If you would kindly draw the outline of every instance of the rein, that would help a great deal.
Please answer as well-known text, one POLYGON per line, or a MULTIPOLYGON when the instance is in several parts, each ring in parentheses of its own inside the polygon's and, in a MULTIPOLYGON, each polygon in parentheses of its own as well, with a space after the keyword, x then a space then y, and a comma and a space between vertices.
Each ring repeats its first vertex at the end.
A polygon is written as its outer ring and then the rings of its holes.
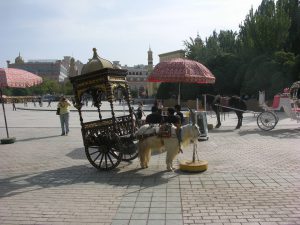
POLYGON ((252 111, 247 111, 249 110, 244 111, 246 110, 241 110, 239 109, 226 106, 218 104, 213 104, 218 107, 231 109, 235 111, 240 111, 245 113, 250 112, 254 112, 252 111))

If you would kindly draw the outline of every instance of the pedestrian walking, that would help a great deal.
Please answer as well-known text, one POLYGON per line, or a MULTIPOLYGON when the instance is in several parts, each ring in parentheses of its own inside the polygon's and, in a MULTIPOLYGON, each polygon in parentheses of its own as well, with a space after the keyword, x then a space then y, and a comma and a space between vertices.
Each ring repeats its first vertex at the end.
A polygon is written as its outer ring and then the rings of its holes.
POLYGON ((15 101, 17 100, 14 100, 12 101, 13 111, 16 111, 15 101))
POLYGON ((69 115, 71 103, 64 97, 61 97, 59 102, 57 106, 58 110, 59 108, 59 113, 61 125, 61 129, 62 131, 61 136, 68 135, 69 131, 69 115))
POLYGON ((51 107, 52 99, 50 97, 48 101, 48 106, 46 107, 51 107))
POLYGON ((145 114, 143 110, 143 103, 141 102, 139 102, 138 109, 137 110, 137 114, 136 112, 137 116, 137 119, 141 120, 144 114, 145 117, 145 114))
POLYGON ((39 106, 42 107, 43 105, 41 96, 38 101, 39 101, 39 106))

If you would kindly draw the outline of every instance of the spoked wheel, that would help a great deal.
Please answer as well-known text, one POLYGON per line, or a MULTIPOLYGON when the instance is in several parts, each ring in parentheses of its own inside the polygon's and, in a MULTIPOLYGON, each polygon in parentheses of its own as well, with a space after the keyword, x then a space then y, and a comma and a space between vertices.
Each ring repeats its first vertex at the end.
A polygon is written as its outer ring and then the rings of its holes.
POLYGON ((124 161, 128 162, 137 158, 138 156, 138 152, 136 148, 136 142, 135 140, 131 140, 123 143, 126 145, 123 146, 122 144, 123 150, 124 148, 123 154, 122 161, 124 161))
POLYGON ((102 145, 85 147, 85 152, 88 159, 91 164, 97 169, 107 171, 116 168, 120 163, 122 159, 123 155, 123 154, 118 151, 116 147, 111 145, 107 143, 103 143, 102 145))
POLYGON ((275 127, 279 120, 276 114, 272 112, 268 111, 266 111, 261 113, 260 113, 257 118, 257 124, 259 128, 265 131, 267 131, 271 130, 275 127))
POLYGON ((124 161, 128 162, 137 158, 138 156, 138 152, 131 154, 123 154, 122 161, 124 161))

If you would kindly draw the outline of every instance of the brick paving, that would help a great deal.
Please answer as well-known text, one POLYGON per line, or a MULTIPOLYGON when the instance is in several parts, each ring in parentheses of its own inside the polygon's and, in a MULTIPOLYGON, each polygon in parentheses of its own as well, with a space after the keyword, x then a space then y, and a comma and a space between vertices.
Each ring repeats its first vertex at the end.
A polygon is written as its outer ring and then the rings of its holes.
MULTIPOLYGON (((202 173, 167 172, 165 168, 165 154, 153 155, 149 168, 141 171, 137 159, 129 163, 122 162, 117 169, 107 172, 99 172, 90 165, 85 157, 77 114, 71 113, 71 131, 69 136, 61 138, 58 118, 54 112, 20 111, 11 111, 7 106, 9 130, 11 135, 17 137, 17 142, 11 145, 0 145, 0 224, 59 224, 142 225, 237 224, 300 224, 300 155, 299 151, 300 139, 300 125, 281 116, 281 120, 273 131, 265 132, 259 130, 252 115, 246 116, 243 127, 239 130, 234 130, 236 123, 235 116, 226 117, 221 128, 210 132, 209 140, 197 144, 199 158, 209 161, 208 170, 202 173)), ((175 163, 182 159, 192 159, 192 146, 179 156, 175 163)), ((5 137, 5 130, 1 121, 0 128, 0 136, 5 137)), ((208 121, 214 123, 216 119, 208 116, 208 121)), ((1 110, 0 121, 4 117, 1 110)))

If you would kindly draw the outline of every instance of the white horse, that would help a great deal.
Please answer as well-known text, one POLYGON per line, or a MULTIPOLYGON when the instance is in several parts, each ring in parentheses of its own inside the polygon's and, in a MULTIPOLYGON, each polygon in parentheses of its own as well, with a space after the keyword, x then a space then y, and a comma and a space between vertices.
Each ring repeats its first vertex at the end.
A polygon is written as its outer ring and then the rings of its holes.
MULTIPOLYGON (((141 127, 136 133, 139 140, 138 145, 138 153, 140 161, 141 168, 147 168, 150 160, 152 151, 156 151, 160 153, 167 151, 166 161, 167 169, 168 171, 174 170, 172 164, 174 159, 178 153, 180 148, 178 139, 176 133, 176 127, 172 125, 171 130, 171 137, 161 137, 157 135, 159 127, 159 125, 152 125, 146 124, 141 127)), ((196 141, 200 134, 199 127, 196 125, 188 124, 181 127, 181 135, 182 145, 184 146, 196 141)))

